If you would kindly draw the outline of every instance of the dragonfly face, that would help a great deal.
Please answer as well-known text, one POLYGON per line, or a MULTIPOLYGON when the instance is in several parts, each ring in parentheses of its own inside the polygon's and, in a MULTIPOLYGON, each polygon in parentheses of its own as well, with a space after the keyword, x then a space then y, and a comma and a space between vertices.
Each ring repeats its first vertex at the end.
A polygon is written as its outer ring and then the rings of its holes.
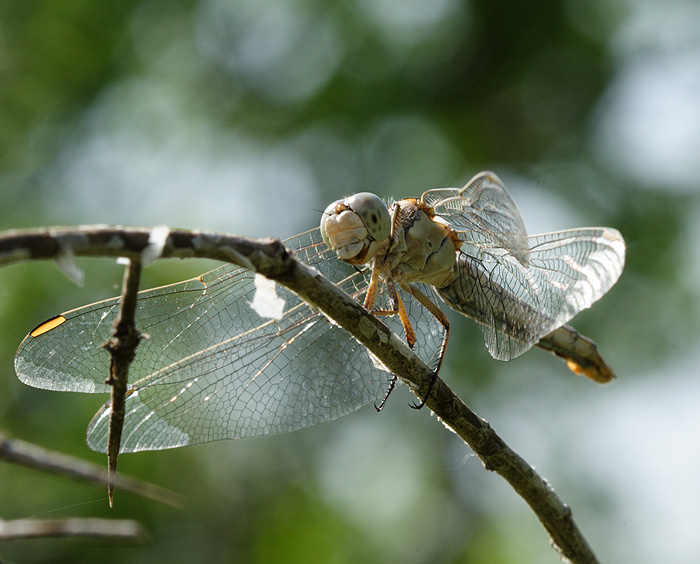
MULTIPOLYGON (((477 320, 492 356, 505 360, 518 356, 535 344, 565 358, 572 369, 602 382, 613 377, 592 343, 562 324, 601 297, 618 280, 624 261, 624 242, 617 231, 607 228, 587 228, 528 237, 515 204, 494 174, 480 173, 462 189, 427 190, 420 199, 399 200, 390 209, 376 196, 365 194, 331 204, 324 214, 322 226, 284 241, 298 259, 313 267, 375 313, 397 312, 382 319, 394 333, 404 332, 420 358, 437 370, 446 346, 447 319, 430 297, 436 293, 454 309, 477 320)), ((136 315, 137 328, 151 337, 140 344, 131 368, 121 452, 163 449, 223 439, 243 438, 291 431, 336 418, 381 398, 392 375, 354 338, 285 288, 276 291, 286 301, 282 317, 268 320, 251 307, 256 291, 252 272, 226 264, 194 279, 139 293, 136 315)), ((20 345, 14 362, 19 379, 32 386, 59 391, 107 392, 108 356, 101 346, 107 339, 120 302, 115 298, 66 312, 33 330, 20 345)), ((88 445, 95 450, 105 450, 110 408, 105 404, 88 426, 88 445)))
POLYGON ((379 248, 391 235, 391 217, 385 204, 378 196, 366 192, 357 194, 330 204, 323 213, 320 228, 324 242, 335 251, 339 258, 351 264, 364 264, 373 259, 379 248))

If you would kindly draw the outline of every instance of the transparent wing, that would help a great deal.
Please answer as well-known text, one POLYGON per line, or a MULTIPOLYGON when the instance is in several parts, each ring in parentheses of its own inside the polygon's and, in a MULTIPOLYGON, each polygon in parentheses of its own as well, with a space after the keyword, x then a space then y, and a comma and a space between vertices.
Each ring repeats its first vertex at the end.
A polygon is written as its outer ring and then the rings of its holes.
POLYGON ((454 231, 464 234, 472 243, 485 250, 490 249, 498 254, 506 253, 520 260, 525 260, 527 253, 527 233, 519 209, 495 174, 488 172, 482 172, 475 176, 461 189, 452 188, 428 190, 422 196, 422 201, 433 209, 436 214, 447 220, 454 231))
MULTIPOLYGON (((282 319, 261 318, 250 305, 255 295, 254 274, 227 264, 195 279, 139 293, 136 317, 137 327, 150 337, 140 343, 130 373, 130 391, 122 440, 122 452, 163 449, 217 440, 258 436, 295 430, 344 415, 382 397, 390 375, 354 338, 283 287, 276 288, 286 302, 282 319)), ((19 347, 15 362, 16 373, 26 384, 47 389, 87 392, 105 392, 109 358, 100 345, 110 336, 111 325, 118 312, 118 299, 110 299, 62 314, 55 327, 28 335, 19 347)), ((284 242, 303 261, 317 268, 349 294, 360 298, 365 291, 369 275, 341 262, 322 242, 317 228, 284 242)), ((420 339, 415 351, 427 362, 435 367, 443 328, 421 307, 406 296, 420 339)), ((104 405, 88 428, 88 444, 95 450, 105 450, 109 407, 104 405)), ((399 321, 389 317, 383 320, 398 334, 403 330, 399 321)))
POLYGON ((475 319, 481 329, 487 347, 493 358, 509 360, 522 354, 546 335, 563 324, 604 295, 619 278, 624 264, 625 246, 622 237, 616 230, 608 228, 586 228, 527 237, 521 217, 515 204, 498 178, 491 173, 480 173, 463 189, 430 190, 423 198, 437 214, 448 222, 462 242, 458 257, 458 278, 447 287, 438 289, 439 295, 453 308, 475 319))

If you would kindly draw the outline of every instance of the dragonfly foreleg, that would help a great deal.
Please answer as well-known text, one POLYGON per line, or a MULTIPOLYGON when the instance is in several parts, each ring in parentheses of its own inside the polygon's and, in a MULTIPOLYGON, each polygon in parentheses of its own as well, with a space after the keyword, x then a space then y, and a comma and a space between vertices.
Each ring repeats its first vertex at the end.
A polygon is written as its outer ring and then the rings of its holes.
POLYGON ((384 277, 389 304, 389 309, 372 309, 377 295, 380 276, 380 270, 374 267, 370 280, 363 306, 374 315, 383 316, 398 315, 403 327, 408 345, 412 348, 416 341, 416 336, 401 298, 397 291, 393 279, 388 276, 384 277))
POLYGON ((375 267, 372 271, 369 285, 367 289, 364 302, 363 307, 371 312, 377 295, 380 277, 380 269, 375 267))
POLYGON ((376 310, 371 313, 378 315, 398 315, 405 333, 406 339, 410 349, 415 345, 416 339, 415 331, 412 326, 402 299, 396 289, 395 282, 391 279, 385 280, 391 310, 376 310))

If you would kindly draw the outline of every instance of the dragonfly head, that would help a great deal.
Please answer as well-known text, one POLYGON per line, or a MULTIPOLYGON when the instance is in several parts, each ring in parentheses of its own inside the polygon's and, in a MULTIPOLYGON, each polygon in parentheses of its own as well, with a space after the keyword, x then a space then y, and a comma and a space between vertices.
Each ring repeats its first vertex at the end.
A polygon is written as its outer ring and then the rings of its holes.
POLYGON ((388 239, 391 233, 391 217, 385 203, 377 196, 371 193, 363 192, 332 203, 325 210, 321 220, 320 229, 324 242, 337 253, 340 259, 353 264, 363 264, 372 259, 382 243, 388 239))

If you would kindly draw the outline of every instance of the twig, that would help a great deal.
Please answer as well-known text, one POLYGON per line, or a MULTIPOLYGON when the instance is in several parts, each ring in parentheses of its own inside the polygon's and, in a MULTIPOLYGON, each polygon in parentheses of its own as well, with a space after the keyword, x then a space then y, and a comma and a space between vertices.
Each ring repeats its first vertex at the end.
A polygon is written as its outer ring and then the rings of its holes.
MULTIPOLYGON (((46 449, 30 443, 16 439, 8 439, 0 434, 0 460, 14 463, 55 474, 63 475, 88 482, 106 485, 111 481, 104 469, 96 465, 74 457, 46 449)), ((123 490, 176 507, 182 506, 182 497, 172 491, 144 482, 118 474, 112 478, 113 483, 123 490)))
POLYGON ((92 518, 70 518, 53 520, 36 519, 0 520, 0 541, 6 541, 36 538, 61 537, 91 537, 125 539, 140 541, 144 541, 146 536, 139 523, 131 520, 116 520, 92 518))
MULTIPOLYGON (((404 380, 420 398, 425 394, 433 377, 431 369, 416 356, 403 341, 374 316, 315 270, 298 261, 276 240, 256 240, 211 233, 172 230, 162 250, 162 257, 200 257, 227 261, 249 268, 283 284, 344 328, 381 360, 386 367, 404 380)), ((474 413, 442 380, 438 379, 426 405, 448 426, 463 439, 480 458, 486 468, 500 474, 530 506, 547 531, 554 546, 561 556, 576 564, 597 564, 597 559, 574 521, 571 510, 562 502, 548 483, 500 438, 487 422, 474 413)), ((0 264, 22 260, 57 258, 67 246, 78 256, 139 256, 148 243, 150 230, 95 227, 82 227, 72 230, 60 229, 8 232, 0 235, 0 264)))
POLYGON ((127 389, 129 367, 135 356, 135 352, 140 340, 140 334, 135 327, 135 314, 139 281, 141 272, 141 258, 133 258, 128 260, 124 274, 123 287, 119 313, 112 329, 112 336, 103 346, 110 354, 110 373, 107 382, 111 387, 111 404, 107 453, 108 457, 108 473, 109 477, 108 494, 110 507, 113 506, 114 485, 113 481, 116 471, 125 414, 125 400, 127 389))

